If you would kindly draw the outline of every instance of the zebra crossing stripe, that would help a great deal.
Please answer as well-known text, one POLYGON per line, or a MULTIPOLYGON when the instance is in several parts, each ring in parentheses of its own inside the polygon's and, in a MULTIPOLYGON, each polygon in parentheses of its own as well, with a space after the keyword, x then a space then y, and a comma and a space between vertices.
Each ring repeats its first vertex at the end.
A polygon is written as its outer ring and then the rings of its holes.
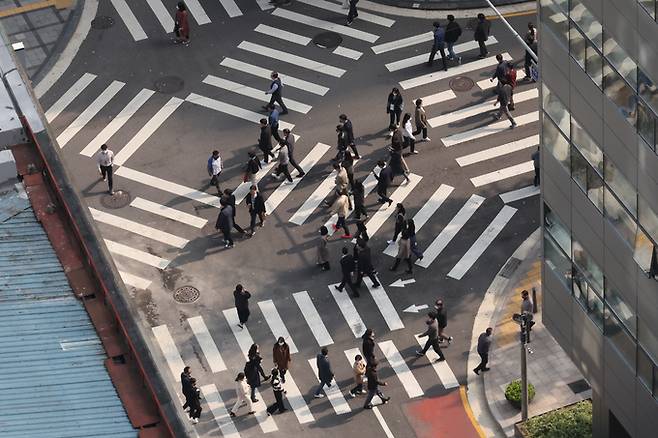
POLYGON ((170 261, 151 254, 108 239, 103 239, 108 249, 111 253, 126 257, 157 268, 160 269, 164 269, 169 265, 170 261))
POLYGON ((156 17, 163 27, 166 33, 170 33, 173 32, 174 26, 174 21, 172 17, 167 9, 162 2, 162 0, 146 0, 156 17))
POLYGON ((215 373, 223 371, 227 369, 224 361, 201 315, 186 319, 194 334, 209 365, 212 372, 215 373))
MULTIPOLYGON (((233 193, 234 196, 238 205, 245 199, 250 190, 250 187, 255 184, 248 181, 240 183, 240 184, 233 193)), ((263 178, 267 176, 276 164, 276 160, 272 159, 268 164, 262 165, 262 167, 257 173, 255 177, 255 182, 256 186, 263 178)))
POLYGON ((381 205, 379 209, 374 213, 366 225, 370 236, 374 235, 395 211, 395 205, 398 203, 402 203, 404 200, 418 184, 423 177, 412 173, 409 176, 410 182, 401 185, 392 193, 390 197, 394 202, 389 206, 387 203, 381 205))
POLYGON ((456 98, 456 94, 451 90, 447 90, 424 97, 421 98, 423 102, 423 106, 428 106, 447 101, 456 98))
MULTIPOLYGON (((510 120, 503 120, 488 125, 448 136, 441 139, 445 146, 448 147, 463 143, 498 133, 506 131, 510 129, 510 120)), ((523 126, 535 122, 539 120, 539 115, 538 110, 530 113, 515 117, 517 127, 523 126)))
POLYGON ((113 81, 93 102, 82 111, 74 121, 57 136, 56 140, 61 149, 81 130, 85 127, 94 116, 96 116, 123 87, 125 83, 118 81, 113 81))
POLYGON ((265 300, 257 303, 272 333, 277 340, 279 337, 283 337, 289 345, 290 353, 293 354, 299 352, 294 342, 281 317, 272 300, 265 300))
POLYGON ((150 201, 140 197, 137 197, 132 200, 130 204, 132 207, 140 209, 144 211, 164 217, 171 220, 195 227, 199 229, 203 228, 208 221, 200 217, 189 214, 167 206, 150 201))
POLYGON ((287 41, 304 46, 308 45, 313 39, 284 30, 266 25, 260 24, 253 30, 260 33, 261 33, 270 37, 274 37, 282 40, 287 41))
POLYGON ((404 325, 382 285, 374 289, 372 281, 368 278, 364 278, 363 280, 378 308, 389 328, 392 331, 404 328, 404 325))
POLYGON ((515 208, 505 205, 489 225, 478 238, 447 275, 452 278, 459 280, 464 276, 473 265, 489 246, 517 211, 515 208))
POLYGON ((124 271, 119 270, 119 273, 122 279, 125 284, 136 288, 137 289, 143 290, 147 289, 150 285, 151 281, 137 276, 124 271))
MULTIPOLYGON (((208 75, 202 82, 215 87, 220 88, 267 103, 270 101, 270 96, 265 94, 263 90, 259 90, 251 87, 212 75, 208 75)), ((286 97, 285 104, 291 110, 305 114, 307 114, 312 108, 311 106, 286 97)))
POLYGON ((118 14, 126 26, 129 32, 135 41, 139 41, 147 38, 147 36, 136 17, 127 4, 125 0, 110 0, 118 14))
POLYGON ((335 186, 335 178, 337 173, 334 169, 320 184, 309 197, 308 196, 302 205, 292 216, 289 221, 298 225, 302 225, 308 218, 311 214, 330 193, 335 186))
MULTIPOLYGON (((334 378, 332 379, 330 387, 324 385, 323 390, 337 415, 346 414, 351 412, 351 408, 345 399, 334 378)), ((316 358, 312 358, 307 360, 312 369, 317 381, 319 382, 318 370, 316 362, 316 358)))
POLYGON ((341 292, 335 288, 339 283, 328 285, 330 292, 337 304, 340 310, 353 333, 355 338, 359 338, 365 333, 366 327, 352 301, 349 296, 347 287, 341 292))
POLYGON ((303 291, 292 294, 305 320, 316 340, 321 347, 324 346, 333 344, 334 342, 331 336, 327 330, 307 291, 303 291))
POLYGON ((328 31, 336 32, 342 35, 372 43, 378 40, 380 36, 351 28, 347 26, 341 25, 311 17, 285 9, 277 8, 272 13, 272 15, 287 19, 299 24, 303 24, 312 27, 314 27, 328 31))
POLYGON ((540 186, 528 186, 523 188, 500 194, 499 196, 504 203, 509 203, 514 202, 518 200, 537 195, 540 193, 540 186))
MULTIPOLYGON (((370 173, 363 182, 364 188, 364 198, 368 196, 376 187, 377 183, 376 177, 370 173)), ((335 212, 325 224, 323 224, 327 227, 330 237, 335 232, 332 225, 336 223, 338 218, 338 216, 335 212)), ((351 216, 353 210, 349 210, 346 219, 351 216)), ((377 167, 373 170, 378 174, 381 168, 377 167)))
POLYGON ((460 157, 456 158, 457 163, 462 167, 481 162, 523 150, 530 147, 537 146, 540 140, 538 135, 533 135, 528 137, 498 146, 480 151, 460 157))
POLYGON ((418 382, 410 370, 393 342, 389 340, 390 341, 379 342, 378 345, 403 386, 409 397, 412 398, 422 396, 424 393, 418 382))
POLYGON ((422 43, 431 43, 433 40, 433 32, 429 31, 421 34, 404 38, 394 41, 373 46, 371 48, 375 54, 379 54, 402 48, 408 47, 422 43))
POLYGON ((392 432, 386 423, 384 418, 383 416, 377 407, 373 405, 373 406, 372 410, 384 432, 386 438, 394 438, 394 436, 392 432))
POLYGON ((211 21, 199 1, 200 0, 185 0, 185 4, 198 25, 202 25, 210 23, 211 21))
POLYGON ((209 384, 201 387, 204 398, 209 408, 212 413, 216 423, 220 429, 224 438, 240 438, 240 435, 230 416, 229 411, 230 408, 224 402, 215 384, 209 384))
MULTIPOLYGON (((430 52, 429 52, 385 64, 386 68, 391 72, 394 72, 406 68, 426 63, 429 60, 430 52)), ((462 53, 479 48, 477 41, 469 41, 467 42, 455 45, 453 48, 457 56, 462 53)), ((492 44, 496 44, 498 41, 491 35, 487 41, 487 45, 492 44)), ((429 46, 434 42, 430 39, 428 42, 429 46)))
MULTIPOLYGON (((346 13, 342 6, 338 4, 323 0, 296 0, 300 3, 307 4, 322 9, 337 13, 344 16, 346 13)), ((357 19, 390 28, 396 21, 373 14, 361 11, 360 10, 357 19)))
POLYGON ((298 421, 301 424, 312 422, 315 420, 305 400, 290 371, 288 371, 285 376, 286 382, 283 386, 287 393, 285 396, 293 410, 298 421))
POLYGON ((180 374, 181 374, 185 365, 179 353, 172 337, 166 325, 159 325, 161 326, 152 327, 152 331, 173 376, 176 382, 181 382, 180 374))
MULTIPOLYGON (((242 41, 237 47, 241 49, 259 55, 271 58, 313 71, 339 78, 343 76, 346 71, 342 69, 328 65, 306 58, 275 49, 246 41, 242 41)), ((275 12, 281 10, 275 8, 275 12)))
POLYGON ((422 260, 416 260, 415 264, 424 268, 428 268, 431 264, 442 252, 484 201, 483 197, 473 194, 466 202, 459 211, 444 228, 436 238, 432 242, 423 253, 424 257, 422 260))
POLYGON ((155 92, 155 91, 147 89, 142 89, 102 130, 80 153, 85 156, 90 157, 98 151, 99 151, 101 145, 107 142, 112 136, 122 128, 129 119, 135 115, 135 114, 155 92))
MULTIPOLYGON (((230 58, 226 57, 220 63, 220 65, 227 67, 246 73, 269 80, 272 70, 263 68, 230 58)), ((283 81, 285 86, 299 89, 317 95, 324 96, 329 90, 329 88, 287 75, 283 73, 279 72, 279 76, 283 81)))
POLYGON ((470 179, 472 183, 475 187, 479 187, 509 178, 533 171, 534 169, 534 165, 532 160, 526 162, 500 169, 470 179))
POLYGON ((358 51, 341 46, 339 46, 331 52, 337 55, 349 58, 354 60, 358 60, 363 54, 363 53, 358 51))
MULTIPOLYGON (((444 388, 449 389, 454 388, 459 386, 459 384, 447 361, 437 362, 439 355, 431 348, 426 352, 426 356, 432 365, 432 366, 444 387, 444 388)), ((424 347, 427 339, 421 338, 417 333, 415 337, 420 346, 424 347)))
POLYGON ((71 104, 73 100, 83 92, 97 76, 90 73, 84 73, 49 109, 45 113, 46 120, 50 123, 57 117, 71 104))

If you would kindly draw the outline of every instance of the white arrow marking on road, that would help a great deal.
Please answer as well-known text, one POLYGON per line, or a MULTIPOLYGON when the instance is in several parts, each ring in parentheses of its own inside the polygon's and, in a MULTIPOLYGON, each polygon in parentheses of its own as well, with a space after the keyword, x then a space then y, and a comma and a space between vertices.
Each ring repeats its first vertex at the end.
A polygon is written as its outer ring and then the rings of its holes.
POLYGON ((421 310, 428 308, 428 305, 425 304, 421 305, 417 305, 413 304, 403 310, 403 312, 412 313, 417 313, 421 310))
POLYGON ((399 279, 389 285, 392 287, 405 287, 406 283, 407 284, 415 283, 415 279, 411 279, 405 280, 399 279))

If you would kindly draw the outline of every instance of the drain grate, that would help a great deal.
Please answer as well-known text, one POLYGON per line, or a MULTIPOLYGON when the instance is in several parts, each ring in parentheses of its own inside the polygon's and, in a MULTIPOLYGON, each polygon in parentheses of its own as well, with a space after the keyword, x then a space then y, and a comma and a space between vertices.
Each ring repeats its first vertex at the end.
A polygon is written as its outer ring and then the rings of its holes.
POLYGON ((516 271, 521 263, 521 260, 517 258, 512 257, 506 264, 501 271, 500 276, 506 278, 510 278, 512 274, 516 271))
POLYGON ((449 83, 450 88, 454 91, 459 92, 463 92, 471 90, 475 84, 473 80, 467 77, 459 76, 452 79, 449 83))
POLYGON ((113 26, 115 23, 114 19, 108 16, 101 16, 97 17, 91 21, 91 26, 93 29, 104 30, 102 29, 107 29, 113 26))
POLYGON ((590 385, 588 384, 586 380, 582 379, 575 381, 568 384, 567 385, 572 391, 574 394, 578 394, 586 391, 590 389, 590 385))
POLYGON ((132 199, 130 193, 124 190, 116 190, 113 195, 107 194, 103 195, 100 201, 103 206, 110 209, 117 209, 122 208, 126 206, 130 203, 132 199))
POLYGON ((338 33, 332 32, 322 32, 324 33, 317 34, 312 40, 315 45, 321 48, 329 49, 333 49, 339 46, 343 39, 338 33))
POLYGON ((159 79, 154 82, 154 88, 159 92, 165 94, 172 94, 179 91, 183 89, 184 85, 184 80, 177 76, 166 76, 159 79))
POLYGON ((191 303, 196 301, 200 296, 200 292, 197 288, 187 285, 189 286, 183 286, 177 289, 174 293, 174 298, 176 302, 183 303, 191 303))

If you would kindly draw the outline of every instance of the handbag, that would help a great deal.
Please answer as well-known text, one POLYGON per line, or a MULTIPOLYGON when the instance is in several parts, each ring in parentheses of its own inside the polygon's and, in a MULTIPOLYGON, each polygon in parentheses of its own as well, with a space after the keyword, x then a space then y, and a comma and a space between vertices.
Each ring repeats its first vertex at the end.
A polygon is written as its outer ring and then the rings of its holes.
POLYGON ((180 25, 178 21, 176 21, 174 27, 174 32, 176 36, 176 37, 180 37, 180 25))

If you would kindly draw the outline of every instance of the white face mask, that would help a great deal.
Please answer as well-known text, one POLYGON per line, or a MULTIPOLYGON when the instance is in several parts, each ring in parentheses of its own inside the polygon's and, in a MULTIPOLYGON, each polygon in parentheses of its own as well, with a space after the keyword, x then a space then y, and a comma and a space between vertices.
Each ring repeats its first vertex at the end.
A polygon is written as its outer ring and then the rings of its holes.
POLYGON ((279 341, 278 344, 282 346, 283 346, 285 342, 283 341, 279 341))

